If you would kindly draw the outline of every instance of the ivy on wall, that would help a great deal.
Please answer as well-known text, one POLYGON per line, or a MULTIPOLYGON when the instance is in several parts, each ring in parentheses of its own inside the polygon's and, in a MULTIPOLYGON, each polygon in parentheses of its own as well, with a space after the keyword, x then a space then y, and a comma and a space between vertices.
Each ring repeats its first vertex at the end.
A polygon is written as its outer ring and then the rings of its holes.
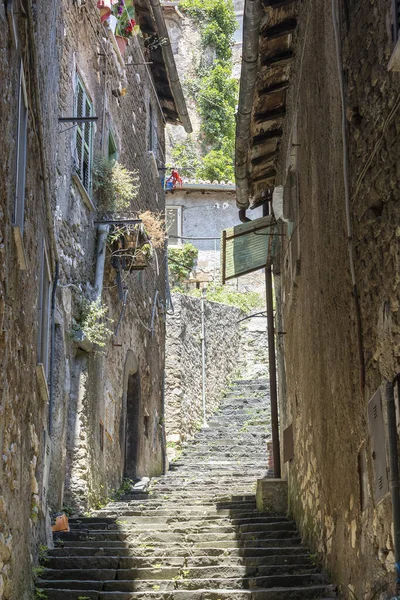
MULTIPOLYGON (((180 9, 191 17, 199 28, 203 50, 211 49, 213 53, 212 64, 204 64, 204 59, 200 64, 196 78, 187 82, 188 91, 196 101, 201 119, 200 139, 199 140, 202 155, 200 159, 192 154, 184 167, 198 178, 221 181, 233 180, 233 173, 235 126, 235 110, 238 94, 238 83, 232 76, 232 55, 233 35, 237 27, 237 23, 232 0, 181 0, 180 9)), ((190 150, 193 138, 188 144, 180 144, 178 148, 172 150, 172 158, 178 164, 182 163, 184 149, 190 150)))

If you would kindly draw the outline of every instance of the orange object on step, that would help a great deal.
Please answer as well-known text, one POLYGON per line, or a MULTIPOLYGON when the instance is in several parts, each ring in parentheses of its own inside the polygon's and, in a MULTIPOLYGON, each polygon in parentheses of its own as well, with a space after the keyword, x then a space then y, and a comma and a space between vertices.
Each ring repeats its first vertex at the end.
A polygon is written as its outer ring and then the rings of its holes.
POLYGON ((70 530, 68 518, 65 514, 56 517, 56 519, 55 523, 52 527, 52 531, 55 532, 62 532, 64 531, 69 532, 70 530))

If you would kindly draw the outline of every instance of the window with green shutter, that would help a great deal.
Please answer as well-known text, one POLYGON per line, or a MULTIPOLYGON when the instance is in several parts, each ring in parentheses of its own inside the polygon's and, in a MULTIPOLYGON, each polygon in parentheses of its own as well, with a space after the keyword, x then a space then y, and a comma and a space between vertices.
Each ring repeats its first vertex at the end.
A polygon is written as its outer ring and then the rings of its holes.
MULTIPOLYGON (((76 172, 85 190, 90 194, 91 188, 92 149, 93 126, 92 122, 77 122, 76 137, 76 152, 75 156, 76 168, 76 172)), ((93 116, 93 104, 81 80, 78 75, 76 84, 75 105, 75 116, 79 118, 89 117, 93 116)))

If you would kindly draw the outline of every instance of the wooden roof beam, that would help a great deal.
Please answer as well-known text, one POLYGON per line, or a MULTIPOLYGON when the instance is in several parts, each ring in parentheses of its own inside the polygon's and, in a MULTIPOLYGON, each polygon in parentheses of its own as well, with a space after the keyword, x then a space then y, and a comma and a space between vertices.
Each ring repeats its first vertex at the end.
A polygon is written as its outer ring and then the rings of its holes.
POLYGON ((287 80, 262 88, 258 91, 258 95, 261 96, 277 93, 278 93, 287 89, 288 89, 289 85, 289 82, 290 81, 287 80))
POLYGON ((266 163, 271 161, 278 157, 279 153, 278 151, 274 151, 269 153, 258 156, 252 159, 251 160, 251 165, 256 166, 264 162, 266 163))
POLYGON ((270 169, 253 178, 250 175, 251 179, 252 184, 253 183, 257 183, 275 178, 276 174, 276 170, 274 169, 270 169))
POLYGON ((281 106, 281 107, 271 110, 267 112, 259 112, 254 114, 254 120, 256 123, 260 123, 270 121, 285 116, 286 112, 285 106, 281 106))
POLYGON ((275 129, 265 132, 261 133, 253 137, 252 141, 254 146, 261 144, 264 142, 271 140, 277 139, 278 141, 282 136, 283 132, 282 129, 275 129))
POLYGON ((268 57, 262 60, 262 65, 268 68, 272 68, 291 62, 294 58, 293 52, 290 50, 270 57, 268 57))
POLYGON ((281 8, 289 5, 295 2, 297 2, 297 0, 262 0, 262 3, 265 8, 281 8))
POLYGON ((297 25, 296 19, 287 19, 277 24, 270 27, 265 28, 260 32, 263 37, 267 39, 275 39, 283 36, 292 34, 295 30, 297 25))

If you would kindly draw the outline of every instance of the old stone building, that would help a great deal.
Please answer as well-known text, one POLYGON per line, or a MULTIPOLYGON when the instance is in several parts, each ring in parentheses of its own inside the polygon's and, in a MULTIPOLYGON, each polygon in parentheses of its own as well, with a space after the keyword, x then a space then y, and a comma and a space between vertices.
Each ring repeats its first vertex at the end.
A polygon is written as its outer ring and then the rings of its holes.
POLYGON ((399 334, 399 144, 398 3, 385 0, 313 2, 246 1, 244 33, 246 53, 244 57, 237 132, 236 175, 239 208, 245 210, 253 203, 265 201, 279 223, 280 251, 273 259, 277 296, 276 332, 280 351, 280 421, 283 476, 288 480, 290 513, 295 516, 302 535, 335 576, 345 595, 369 598, 381 584, 387 584, 382 594, 393 592, 395 577, 396 531, 388 478, 395 476, 389 469, 389 437, 386 386, 399 372, 398 338, 399 334))
POLYGON ((101 22, 98 2, 77 0, 72 2, 10 0, 0 4, 1 75, 0 126, 2 141, 0 213, 1 217, 1 332, 0 359, 1 363, 0 438, 2 459, 0 473, 0 597, 9 600, 32 598, 32 567, 37 559, 38 545, 49 539, 50 515, 68 504, 83 510, 98 505, 120 486, 124 475, 133 478, 160 473, 164 470, 163 383, 166 294, 165 286, 166 256, 162 242, 157 244, 138 222, 129 226, 147 241, 145 267, 138 270, 136 254, 126 269, 128 258, 112 256, 111 233, 121 248, 116 228, 146 212, 157 222, 157 214, 163 215, 165 204, 163 188, 166 123, 190 125, 161 11, 146 0, 134 3, 141 36, 132 36, 123 55, 109 20, 101 22), (115 159, 130 180, 129 203, 123 209, 104 204, 106 195, 100 184, 115 159))

